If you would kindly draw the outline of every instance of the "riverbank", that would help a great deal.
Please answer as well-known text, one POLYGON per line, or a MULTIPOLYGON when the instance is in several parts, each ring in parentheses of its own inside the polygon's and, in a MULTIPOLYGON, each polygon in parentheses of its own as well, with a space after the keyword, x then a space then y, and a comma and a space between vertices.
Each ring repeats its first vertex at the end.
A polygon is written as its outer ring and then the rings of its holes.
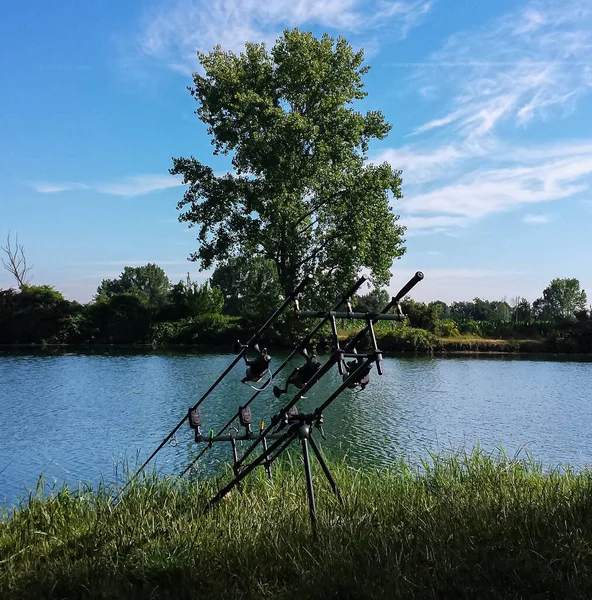
POLYGON ((273 486, 260 474, 248 479, 243 493, 235 493, 206 517, 201 511, 219 483, 214 478, 194 481, 150 477, 132 486, 121 504, 111 507, 109 490, 71 492, 63 489, 50 498, 34 498, 0 524, 0 598, 318 598, 462 598, 589 597, 592 592, 592 472, 575 473, 570 470, 545 472, 534 463, 475 454, 437 459, 419 471, 401 462, 386 470, 354 469, 342 464, 332 465, 346 504, 341 508, 316 471, 320 538, 311 537, 300 461, 276 469, 273 486))
MULTIPOLYGON (((437 338, 428 344, 415 342, 411 340, 386 341, 382 336, 377 336, 379 345, 386 355, 394 356, 403 354, 434 355, 511 354, 548 354, 569 356, 575 354, 568 352, 558 352, 546 347, 543 340, 500 340, 481 338, 437 338)), ((232 345, 214 340, 210 343, 180 344, 169 343, 160 345, 142 343, 132 344, 0 344, 0 352, 19 353, 27 353, 31 351, 98 353, 110 352, 133 353, 140 351, 155 352, 178 351, 202 353, 211 351, 229 353, 232 345)), ((282 344, 277 341, 266 343, 269 349, 292 349, 293 345, 282 344)), ((330 349, 329 345, 322 343, 318 349, 326 352, 330 349)), ((340 335, 341 342, 347 340, 348 335, 340 335)), ((590 354, 579 354, 584 357, 590 354)))

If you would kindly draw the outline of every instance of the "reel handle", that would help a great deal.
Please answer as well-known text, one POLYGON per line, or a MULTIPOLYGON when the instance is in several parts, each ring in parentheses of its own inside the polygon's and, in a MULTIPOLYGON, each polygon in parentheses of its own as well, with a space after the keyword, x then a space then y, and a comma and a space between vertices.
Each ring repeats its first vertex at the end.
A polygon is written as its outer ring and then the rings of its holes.
POLYGON ((239 353, 244 349, 248 347, 248 345, 244 344, 242 344, 238 339, 233 342, 233 346, 232 349, 234 354, 238 354, 239 353))

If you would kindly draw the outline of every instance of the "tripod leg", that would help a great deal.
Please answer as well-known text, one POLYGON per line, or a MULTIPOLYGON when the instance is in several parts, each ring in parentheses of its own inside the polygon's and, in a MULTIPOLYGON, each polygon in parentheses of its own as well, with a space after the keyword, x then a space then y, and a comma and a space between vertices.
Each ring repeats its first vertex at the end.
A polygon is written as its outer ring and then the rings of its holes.
POLYGON ((278 439, 265 451, 243 469, 232 481, 223 488, 211 499, 206 507, 205 512, 209 511, 212 507, 224 497, 230 491, 237 485, 252 471, 258 466, 265 462, 266 459, 289 437, 293 437, 294 435, 291 431, 287 431, 282 437, 278 439))
POLYGON ((337 497, 340 503, 343 505, 343 500, 339 489, 318 447, 312 436, 309 433, 309 440, 313 451, 326 477, 329 482, 334 493, 337 497))
MULTIPOLYGON (((268 478, 271 483, 273 482, 272 475, 271 467, 271 463, 269 459, 267 459, 264 464, 267 474, 268 478)), ((268 448, 267 440, 264 436, 262 440, 263 451, 266 452, 268 448)))
MULTIPOLYGON (((233 469, 235 477, 239 474, 239 469, 237 468, 238 456, 236 441, 234 437, 231 438, 231 443, 233 455, 233 469)), ((238 484, 238 488, 240 492, 241 486, 242 485, 238 484)))
POLYGON ((308 446, 308 442, 306 437, 302 437, 301 441, 305 472, 306 478, 307 491, 309 503, 310 517, 312 530, 314 535, 317 536, 317 519, 315 502, 314 491, 311 473, 308 446))

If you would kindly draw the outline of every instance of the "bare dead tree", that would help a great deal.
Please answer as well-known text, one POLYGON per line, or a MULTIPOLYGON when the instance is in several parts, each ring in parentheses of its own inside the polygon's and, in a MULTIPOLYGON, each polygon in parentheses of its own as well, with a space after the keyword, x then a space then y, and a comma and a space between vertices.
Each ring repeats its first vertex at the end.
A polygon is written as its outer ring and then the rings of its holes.
POLYGON ((14 276, 17 281, 19 288, 23 287, 28 284, 27 276, 32 267, 27 265, 27 261, 23 245, 18 243, 18 233, 15 237, 14 248, 11 242, 11 235, 9 231, 6 246, 0 247, 0 249, 7 255, 7 262, 3 257, 2 262, 5 269, 14 276))

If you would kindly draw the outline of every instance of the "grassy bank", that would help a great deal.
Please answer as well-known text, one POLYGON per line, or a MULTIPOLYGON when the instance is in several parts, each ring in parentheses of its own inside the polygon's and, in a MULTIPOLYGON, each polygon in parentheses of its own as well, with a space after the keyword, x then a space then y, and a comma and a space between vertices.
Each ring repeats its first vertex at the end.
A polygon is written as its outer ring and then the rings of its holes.
POLYGON ((476 453, 470 456, 439 459, 421 471, 400 463, 385 471, 358 470, 335 464, 334 470, 345 497, 345 507, 340 507, 317 476, 320 539, 311 539, 300 464, 280 468, 272 486, 260 476, 250 479, 243 493, 236 493, 206 517, 201 513, 206 500, 213 493, 216 482, 149 478, 133 487, 120 505, 113 509, 106 489, 97 493, 60 491, 51 498, 33 499, 0 525, 0 598, 434 598, 519 598, 532 597, 583 598, 592 595, 592 473, 544 472, 533 463, 495 459, 476 453))

